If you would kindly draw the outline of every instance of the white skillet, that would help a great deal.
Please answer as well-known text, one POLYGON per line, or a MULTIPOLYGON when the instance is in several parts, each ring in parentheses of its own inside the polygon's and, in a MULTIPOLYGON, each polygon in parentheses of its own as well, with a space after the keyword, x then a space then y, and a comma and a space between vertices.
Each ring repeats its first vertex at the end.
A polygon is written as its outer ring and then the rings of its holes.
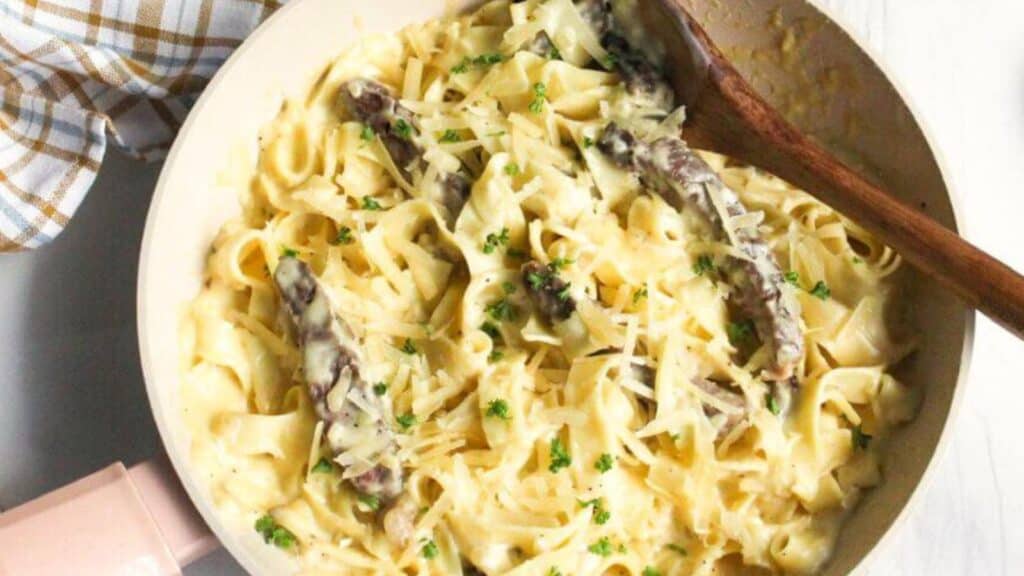
MULTIPOLYGON (((229 525, 215 509, 209 493, 189 462, 190 442, 181 417, 178 338, 180 313, 200 288, 205 257, 220 225, 238 211, 237 194, 221 178, 230 164, 255 153, 257 130, 275 116, 285 96, 302 92, 331 59, 364 34, 393 32, 408 24, 444 14, 445 9, 472 6, 475 0, 293 0, 266 22, 229 59, 200 98, 180 132, 164 166, 147 218, 138 283, 138 328, 141 358, 154 417, 177 479, 162 456, 128 470, 120 463, 0 516, 0 575, 115 574, 180 574, 180 567, 222 544, 252 574, 286 574, 296 571, 295 562, 287 555, 263 543, 250 526, 229 525)), ((845 32, 805 0, 786 0, 755 8, 745 0, 685 1, 719 45, 769 49, 777 45, 780 29, 765 25, 776 5, 789 23, 803 19, 815 32, 798 63, 814 78, 827 67, 838 66, 856 80, 799 125, 827 142, 843 142, 841 153, 867 167, 891 190, 916 204, 924 202, 931 216, 956 229, 955 212, 939 160, 903 98, 879 68, 845 32), (871 121, 854 136, 845 133, 848 113, 871 121)), ((927 391, 918 419, 895 434, 884 462, 885 482, 869 494, 848 521, 825 575, 847 574, 862 566, 906 513, 947 440, 948 425, 959 402, 973 335, 973 315, 930 283, 919 282, 913 295, 923 339, 920 353, 901 370, 900 378, 927 391)), ((767 58, 737 62, 744 74, 756 73, 779 94, 789 89, 813 91, 798 71, 767 58)))

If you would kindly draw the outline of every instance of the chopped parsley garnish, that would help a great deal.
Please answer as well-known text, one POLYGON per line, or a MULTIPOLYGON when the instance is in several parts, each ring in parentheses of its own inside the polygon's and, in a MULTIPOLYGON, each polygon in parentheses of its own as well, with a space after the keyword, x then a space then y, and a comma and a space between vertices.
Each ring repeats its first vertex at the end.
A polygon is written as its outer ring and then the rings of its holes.
POLYGON ((714 266, 711 257, 707 255, 700 255, 697 259, 696 263, 693 266, 693 270, 694 274, 700 276, 713 270, 714 266))
POLYGON ((394 130, 397 135, 402 138, 407 140, 411 138, 413 130, 413 128, 411 124, 405 120, 400 118, 394 123, 394 130))
POLYGON ((294 258, 298 256, 298 252, 293 249, 286 247, 282 249, 281 257, 290 257, 294 258))
POLYGON ((767 393, 765 399, 767 409, 774 415, 778 415, 781 413, 781 409, 775 396, 771 393, 767 393))
POLYGON ((638 304, 641 300, 647 298, 649 294, 647 287, 643 287, 636 290, 632 296, 632 300, 634 305, 638 304))
POLYGON ((595 462, 595 468, 602 473, 606 473, 612 469, 614 465, 614 459, 611 454, 607 453, 603 453, 595 462))
POLYGON ((481 326, 480 329, 486 333, 492 340, 497 340, 501 338, 501 334, 499 328, 493 323, 489 321, 485 321, 481 326))
POLYGON ((547 573, 546 576, 563 576, 562 572, 556 567, 552 566, 547 573))
POLYGON ((556 293, 556 296, 559 301, 564 302, 568 301, 571 296, 571 284, 567 283, 565 287, 564 287, 556 293))
POLYGON ((331 243, 334 245, 346 245, 350 244, 354 242, 354 238, 352 234, 352 230, 347 226, 343 226, 339 229, 338 233, 331 243))
POLYGON ((408 355, 413 355, 418 353, 418 350, 415 345, 411 340, 412 339, 407 338, 403 344, 401 348, 402 352, 408 355))
POLYGON ((444 143, 450 143, 459 142, 461 138, 458 133, 458 132, 452 129, 447 129, 439 138, 439 142, 444 143))
POLYGON ((607 557, 611 555, 613 551, 612 545, 607 537, 603 537, 596 542, 588 547, 589 552, 603 557, 607 557))
POLYGON ((618 58, 616 54, 608 53, 602 60, 602 64, 607 70, 611 70, 615 67, 618 62, 618 58))
POLYGON ((373 511, 377 511, 380 507, 381 502, 379 496, 375 495, 367 494, 358 494, 357 497, 358 501, 364 505, 369 509, 373 511))
POLYGON ((582 141, 583 148, 587 149, 593 146, 594 142, 592 138, 588 137, 584 137, 582 141))
POLYGON ((733 346, 738 346, 748 342, 754 333, 754 327, 753 322, 749 320, 739 322, 731 322, 726 326, 728 339, 733 346))
POLYGON ((550 454, 551 462, 549 466, 549 471, 556 474, 558 471, 571 465, 572 461, 565 447, 559 438, 553 438, 550 444, 550 454))
POLYGON ((546 85, 542 82, 538 82, 533 85, 534 99, 529 105, 530 112, 535 113, 540 113, 542 110, 547 97, 546 85))
POLYGON ((328 473, 333 471, 333 466, 330 460, 324 457, 319 459, 317 463, 311 468, 311 473, 328 473))
POLYGON ((486 414, 487 417, 498 418, 506 421, 511 419, 510 408, 507 402, 503 399, 496 399, 489 402, 487 407, 486 414))
POLYGON ((667 545, 669 549, 678 553, 683 556, 687 556, 688 554, 686 550, 683 546, 677 544, 671 543, 667 545))
POLYGON ((859 264, 863 263, 863 259, 858 256, 854 256, 851 260, 853 264, 859 264))
POLYGON ((585 500, 577 500, 581 508, 592 507, 594 508, 594 513, 593 518, 595 523, 599 525, 603 525, 610 519, 611 513, 604 506, 603 500, 600 498, 584 501, 585 500))
POLYGON ((645 566, 640 576, 662 576, 660 571, 651 566, 645 566))
POLYGON ((504 60, 504 56, 499 53, 489 53, 487 54, 483 54, 478 56, 473 59, 473 64, 477 66, 488 66, 502 62, 504 60))
POLYGON ((575 260, 570 258, 556 257, 551 262, 548 267, 555 271, 559 271, 563 269, 569 265, 575 262, 575 260))
POLYGON ((481 69, 504 61, 504 56, 499 53, 485 53, 472 58, 468 57, 464 57, 460 63, 450 69, 451 73, 456 74, 467 73, 471 67, 475 69, 481 69))
POLYGON ((562 58, 560 52, 556 46, 552 45, 551 49, 548 51, 547 58, 551 60, 559 60, 562 58))
POLYGON ((515 162, 510 162, 504 166, 504 173, 510 176, 514 176, 520 173, 519 167, 515 162))
POLYGON ((500 246, 508 245, 509 239, 509 232, 508 228, 502 228, 500 232, 496 234, 494 233, 490 233, 486 236, 485 243, 482 250, 485 254, 492 254, 500 246))
POLYGON ((504 353, 500 350, 496 349, 493 349, 488 356, 488 361, 492 363, 500 361, 504 357, 504 353))
POLYGON ((439 550, 437 544, 432 540, 426 540, 421 549, 421 555, 426 559, 433 559, 439 555, 439 550))
POLYGON ((361 130, 360 135, 360 139, 367 142, 373 140, 375 136, 375 133, 372 127, 364 124, 361 130))
POLYGON ((525 251, 515 248, 510 248, 506 250, 506 254, 510 257, 520 259, 524 259, 528 256, 525 251))
POLYGON ((381 396, 385 395, 388 389, 388 384, 384 382, 379 382, 373 385, 373 391, 376 396, 381 396))
POLYGON ((818 281, 809 292, 812 295, 824 301, 829 299, 831 295, 830 288, 826 285, 824 281, 818 281))
POLYGON ((502 283, 502 287, 505 294, 509 295, 513 294, 516 290, 516 285, 510 282, 506 281, 502 283))
POLYGON ((514 321, 518 315, 518 309, 515 305, 510 303, 506 297, 485 306, 485 312, 493 321, 500 322, 505 320, 514 321))
POLYGON ((527 274, 527 281, 531 288, 538 290, 543 287, 547 280, 547 276, 543 274, 539 273, 532 272, 527 274))
POLYGON ((368 196, 364 196, 361 203, 362 209, 372 211, 378 211, 382 210, 382 207, 376 199, 372 197, 368 196))
POLYGON ((800 277, 798 272, 794 271, 788 271, 784 276, 785 281, 792 286, 799 287, 800 283, 800 277))
POLYGON ((403 431, 407 431, 412 427, 417 424, 417 419, 415 415, 411 413, 406 413, 396 417, 396 421, 402 429, 403 431))
POLYGON ((255 529, 263 538, 266 543, 271 543, 277 547, 283 549, 289 549, 295 544, 297 539, 293 533, 284 527, 279 525, 271 515, 265 514, 256 521, 255 525, 255 529))
POLYGON ((856 449, 865 450, 868 446, 873 437, 870 435, 864 433, 861 425, 857 425, 852 430, 852 436, 851 436, 853 447, 856 449))
POLYGON ((499 137, 505 135, 507 132, 504 130, 499 130, 494 132, 486 134, 484 135, 487 137, 499 137))

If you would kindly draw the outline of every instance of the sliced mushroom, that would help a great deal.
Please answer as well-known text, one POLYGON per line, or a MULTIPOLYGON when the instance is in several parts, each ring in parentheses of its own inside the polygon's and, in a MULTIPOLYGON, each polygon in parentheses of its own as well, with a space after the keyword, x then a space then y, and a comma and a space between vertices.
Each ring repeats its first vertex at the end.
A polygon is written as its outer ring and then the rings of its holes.
POLYGON ((799 322, 800 314, 798 302, 784 291, 785 279, 768 245, 754 226, 732 227, 728 221, 748 213, 737 195, 725 186, 714 171, 677 136, 662 137, 650 143, 643 142, 628 131, 611 122, 597 142, 600 150, 620 167, 637 173, 646 187, 677 209, 692 211, 704 221, 716 239, 730 244, 744 256, 727 256, 722 267, 733 289, 731 297, 740 310, 753 322, 759 337, 771 350, 772 360, 765 377, 776 381, 790 379, 803 356, 803 336, 799 322))
POLYGON ((576 5, 582 17, 594 31, 609 56, 608 61, 600 63, 604 68, 613 69, 621 76, 628 92, 632 95, 665 108, 670 108, 673 100, 672 90, 660 72, 650 61, 643 52, 634 48, 620 31, 613 15, 610 0, 584 0, 576 5))
POLYGON ((545 265, 535 261, 530 261, 522 266, 522 276, 526 291, 530 299, 534 304, 542 317, 550 324, 567 320, 576 309, 576 302, 569 292, 570 284, 558 276, 557 269, 551 265, 545 265))
MULTIPOLYGON (((406 179, 411 181, 413 173, 422 170, 424 150, 416 141, 418 123, 414 113, 401 105, 386 86, 372 80, 361 78, 348 81, 341 87, 341 100, 353 116, 370 128, 380 139, 395 165, 406 179)), ((450 229, 469 197, 471 187, 469 179, 460 172, 439 174, 439 197, 436 201, 447 210, 446 219, 450 229)))
POLYGON ((307 264, 292 256, 285 256, 279 262, 274 274, 274 279, 295 327, 303 356, 303 372, 316 414, 325 425, 324 441, 343 469, 343 476, 358 492, 391 501, 403 490, 403 470, 398 458, 398 448, 391 425, 391 408, 385 398, 376 394, 361 372, 362 360, 358 345, 348 326, 333 310, 329 299, 307 264), (350 454, 356 448, 364 455, 357 458, 350 454))

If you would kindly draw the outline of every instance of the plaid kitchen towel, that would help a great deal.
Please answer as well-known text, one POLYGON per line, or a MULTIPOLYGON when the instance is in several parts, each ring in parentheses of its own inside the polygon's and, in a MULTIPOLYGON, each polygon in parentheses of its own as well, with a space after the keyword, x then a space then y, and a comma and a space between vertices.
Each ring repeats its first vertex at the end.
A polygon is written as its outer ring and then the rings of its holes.
POLYGON ((48 243, 64 228, 90 187, 102 161, 108 135, 115 145, 132 155, 146 160, 161 158, 200 91, 239 43, 283 2, 276 0, 0 0, 0 252, 29 249, 48 243))

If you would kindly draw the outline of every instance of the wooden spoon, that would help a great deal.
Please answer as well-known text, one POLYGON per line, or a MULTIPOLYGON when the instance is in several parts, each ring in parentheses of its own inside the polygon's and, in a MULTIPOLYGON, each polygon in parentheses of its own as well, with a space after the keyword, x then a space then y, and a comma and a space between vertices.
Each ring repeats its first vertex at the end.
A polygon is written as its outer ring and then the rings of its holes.
POLYGON ((675 0, 651 0, 637 3, 633 16, 664 45, 669 79, 688 114, 683 134, 692 146, 719 152, 766 170, 809 192, 880 238, 920 270, 959 296, 968 305, 982 312, 1020 338, 1024 338, 1024 277, 915 209, 866 180, 802 134, 756 93, 722 54, 695 19, 675 0))

